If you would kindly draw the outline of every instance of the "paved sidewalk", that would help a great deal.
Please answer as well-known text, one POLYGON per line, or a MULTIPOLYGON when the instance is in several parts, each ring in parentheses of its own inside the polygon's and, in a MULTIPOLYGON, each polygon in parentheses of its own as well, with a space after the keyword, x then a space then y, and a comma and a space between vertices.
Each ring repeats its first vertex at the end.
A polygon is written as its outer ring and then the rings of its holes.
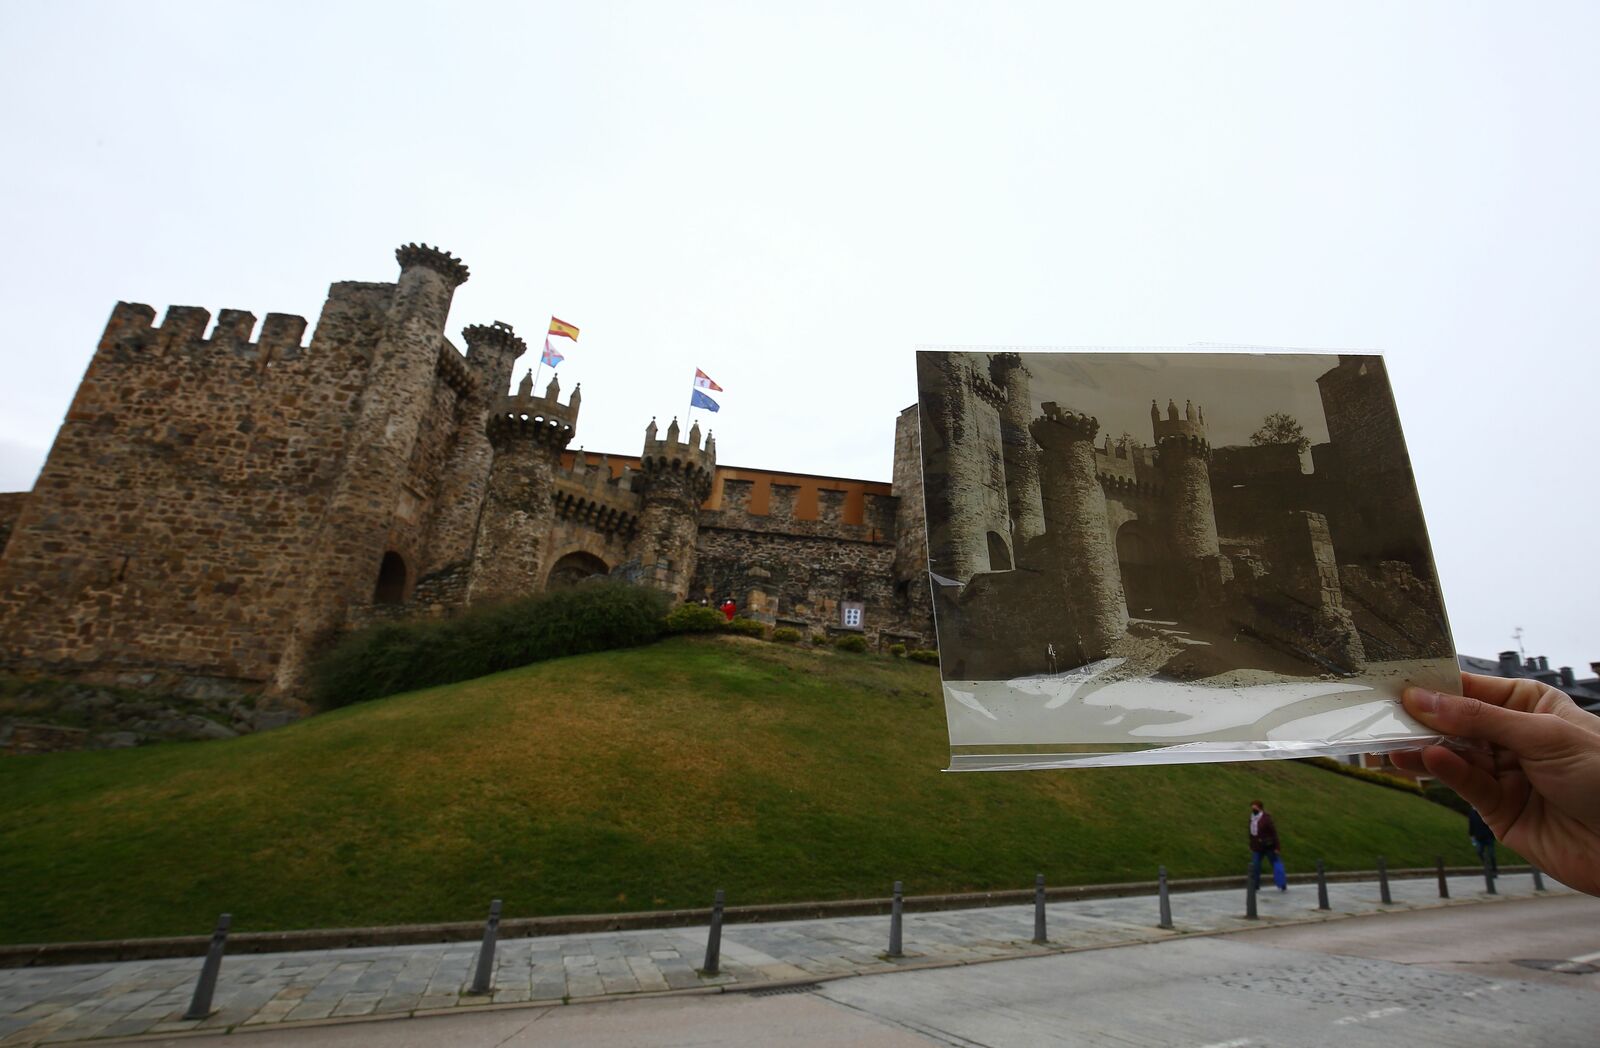
MULTIPOLYGON (((760 989, 851 975, 971 963, 1304 921, 1533 896, 1531 875, 1502 876, 1497 898, 1484 895, 1482 878, 1452 877, 1450 902, 1438 900, 1435 880, 1394 880, 1392 907, 1381 906, 1376 881, 1329 884, 1331 913, 1319 912, 1314 884, 1261 892, 1258 921, 1245 921, 1243 891, 1173 894, 1174 931, 1160 931, 1154 897, 1072 901, 1047 906, 1049 945, 1034 946, 1031 905, 906 914, 903 959, 887 959, 888 917, 878 916, 724 926, 719 976, 700 976, 707 931, 704 927, 505 940, 497 951, 492 995, 468 995, 479 946, 461 943, 240 956, 224 960, 210 1018, 202 1021, 182 1020, 202 961, 190 958, 0 971, 0 1045, 7 1046, 202 1030, 213 1031, 369 1017, 396 1017, 535 1003, 548 1005, 677 991, 704 992, 760 989)), ((1570 891, 1546 877, 1549 896, 1570 891)))

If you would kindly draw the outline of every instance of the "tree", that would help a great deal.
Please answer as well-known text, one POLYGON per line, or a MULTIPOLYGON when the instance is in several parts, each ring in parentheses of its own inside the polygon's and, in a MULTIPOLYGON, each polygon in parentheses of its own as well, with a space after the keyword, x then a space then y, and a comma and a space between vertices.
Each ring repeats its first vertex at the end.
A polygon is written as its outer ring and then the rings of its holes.
POLYGON ((1303 454, 1310 445, 1310 439, 1305 436, 1301 425, 1292 415, 1282 412, 1275 412, 1266 416, 1261 427, 1250 436, 1251 444, 1256 445, 1292 444, 1298 454, 1303 454))

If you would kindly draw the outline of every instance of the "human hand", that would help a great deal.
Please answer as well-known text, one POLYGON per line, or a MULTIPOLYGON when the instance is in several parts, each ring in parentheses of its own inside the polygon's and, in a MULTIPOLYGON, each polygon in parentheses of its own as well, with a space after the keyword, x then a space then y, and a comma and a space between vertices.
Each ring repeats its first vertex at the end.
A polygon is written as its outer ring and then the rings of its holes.
POLYGON ((1474 806, 1498 839, 1565 884, 1594 895, 1600 895, 1600 719, 1580 709, 1561 691, 1531 679, 1513 680, 1462 673, 1464 696, 1455 696, 1409 687, 1402 698, 1406 711, 1424 725, 1445 735, 1478 743, 1469 747, 1435 745, 1391 755, 1398 768, 1434 775, 1474 806))

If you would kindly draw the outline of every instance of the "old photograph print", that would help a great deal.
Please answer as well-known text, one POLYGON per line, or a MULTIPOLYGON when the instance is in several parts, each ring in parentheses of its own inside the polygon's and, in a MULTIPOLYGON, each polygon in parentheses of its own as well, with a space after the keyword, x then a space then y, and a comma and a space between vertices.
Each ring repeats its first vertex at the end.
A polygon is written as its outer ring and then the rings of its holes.
POLYGON ((1400 421, 1381 356, 1289 353, 924 351, 917 354, 921 440, 932 587, 954 769, 974 770, 1338 754, 1392 748, 1429 733, 1402 712, 1397 698, 1407 684, 1455 690, 1459 683, 1452 643, 1400 421))

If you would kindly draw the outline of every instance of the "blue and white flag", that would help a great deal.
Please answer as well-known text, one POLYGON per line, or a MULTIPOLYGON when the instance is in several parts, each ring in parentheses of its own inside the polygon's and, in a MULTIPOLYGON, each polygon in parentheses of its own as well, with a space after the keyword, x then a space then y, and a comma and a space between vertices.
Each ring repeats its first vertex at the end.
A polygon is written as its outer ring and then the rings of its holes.
POLYGON ((700 390, 696 389, 692 392, 691 405, 692 408, 700 408, 715 412, 720 410, 719 404, 709 396, 700 390))

